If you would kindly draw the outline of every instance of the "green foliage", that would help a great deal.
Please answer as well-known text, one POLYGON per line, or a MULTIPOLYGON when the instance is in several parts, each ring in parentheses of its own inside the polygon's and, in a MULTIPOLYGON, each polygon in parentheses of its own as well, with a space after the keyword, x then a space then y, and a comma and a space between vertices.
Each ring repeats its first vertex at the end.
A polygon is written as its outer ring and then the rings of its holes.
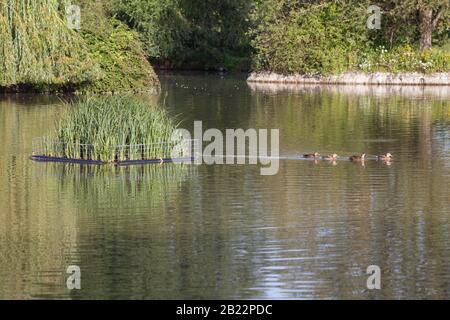
MULTIPOLYGON (((257 71, 271 71, 284 74, 294 73, 327 75, 349 71, 424 72, 450 71, 450 56, 444 51, 436 48, 422 52, 410 43, 417 43, 420 36, 416 18, 412 15, 418 7, 413 6, 413 0, 400 3, 393 1, 385 1, 380 4, 384 7, 381 30, 369 30, 366 25, 368 16, 367 9, 371 3, 367 1, 353 1, 349 0, 308 2, 292 0, 261 0, 251 15, 252 27, 249 33, 255 53, 253 59, 253 68, 257 71), (401 8, 406 11, 404 16, 400 15, 401 8)), ((448 24, 448 20, 438 25, 435 33, 442 44, 449 29, 441 29, 448 24)), ((442 17, 447 17, 449 12, 442 10, 442 17)))
POLYGON ((86 159, 106 161, 148 159, 156 159, 170 156, 168 145, 160 143, 170 141, 171 136, 176 127, 164 110, 150 105, 146 102, 131 96, 106 96, 104 97, 88 97, 69 107, 69 111, 59 122, 55 133, 48 144, 48 155, 78 159, 86 159))
POLYGON ((100 75, 99 69, 93 61, 89 51, 81 36, 67 28, 59 13, 59 0, 53 0, 1 0, 0 8, 0 87, 6 87, 26 85, 45 89, 51 86, 66 87, 79 83, 85 83, 97 79, 100 75))
POLYGON ((301 5, 294 1, 269 1, 263 2, 259 8, 252 15, 255 27, 251 32, 252 44, 256 50, 254 65, 255 70, 269 70, 281 73, 326 74, 342 72, 353 67, 357 62, 357 56, 359 52, 365 49, 369 42, 365 32, 364 7, 354 6, 346 6, 333 2, 329 2, 318 5, 305 4, 301 5))
POLYGON ((126 22, 141 33, 146 52, 149 57, 165 59, 178 51, 182 50, 182 40, 188 32, 188 26, 177 9, 177 2, 173 0, 151 0, 147 1, 137 0, 124 1, 120 0, 115 0, 113 5, 117 18, 126 22))
POLYGON ((367 7, 373 3, 368 0, 179 0, 78 0, 76 4, 81 6, 81 31, 68 30, 63 14, 69 0, 0 0, 0 88, 30 87, 40 90, 56 90, 102 92, 124 92, 154 90, 160 85, 148 59, 163 68, 248 70, 251 63, 256 71, 266 70, 280 73, 333 74, 349 71, 416 71, 423 72, 448 71, 449 58, 445 48, 450 38, 450 5, 448 0, 380 0, 376 3, 382 8, 382 25, 380 30, 369 30, 366 25, 368 16, 367 7), (422 49, 429 48, 431 43, 444 49, 434 49, 421 52, 417 49, 419 42, 422 49), (431 22, 420 13, 431 11, 431 22))
POLYGON ((442 43, 442 45, 438 48, 446 52, 449 52, 450 54, 450 39, 446 41, 447 42, 442 43))
POLYGON ((359 66, 361 70, 368 72, 382 71, 395 73, 402 72, 419 72, 423 73, 440 72, 445 72, 450 70, 450 53, 440 49, 436 48, 429 49, 425 51, 421 51, 408 45, 403 45, 387 51, 384 47, 380 47, 362 57, 361 62, 359 66))
POLYGON ((252 1, 244 0, 114 0, 115 5, 113 7, 117 17, 139 32, 145 45, 145 50, 150 59, 162 67, 181 68, 211 68, 226 67, 232 69, 239 69, 249 67, 250 47, 246 33, 248 26, 248 13, 251 7, 252 1))
POLYGON ((434 28, 433 37, 433 44, 440 45, 448 39, 450 35, 450 2, 446 0, 379 0, 375 3, 382 8, 382 28, 380 31, 372 32, 371 35, 374 38, 377 45, 382 45, 388 48, 405 45, 417 45, 420 38, 420 26, 421 24, 419 10, 427 8, 433 10, 433 19, 441 12, 434 28))
POLYGON ((89 84, 86 90, 92 92, 102 92, 147 91, 157 88, 159 84, 157 77, 145 56, 143 48, 138 35, 121 22, 111 16, 110 18, 105 6, 106 1, 94 2, 84 0, 80 2, 83 20, 81 34, 87 45, 92 56, 93 61, 98 64, 102 72, 102 77, 96 81, 89 84))
POLYGON ((159 84, 156 75, 146 58, 137 34, 129 30, 127 26, 115 19, 110 17, 104 8, 108 4, 108 0, 96 1, 81 0, 77 3, 81 5, 82 31, 78 32, 68 28, 64 18, 65 8, 69 3, 65 0, 1 0, 0 8, 0 87, 15 90, 25 87, 40 91, 86 91, 95 92, 128 91, 139 91, 157 88, 159 84))

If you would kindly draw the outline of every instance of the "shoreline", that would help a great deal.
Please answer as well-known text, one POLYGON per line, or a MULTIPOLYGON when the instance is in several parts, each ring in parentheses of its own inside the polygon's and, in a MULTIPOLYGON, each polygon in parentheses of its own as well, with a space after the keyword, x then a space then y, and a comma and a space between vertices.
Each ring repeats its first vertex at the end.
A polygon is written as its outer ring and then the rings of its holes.
POLYGON ((450 86, 450 72, 433 73, 429 74, 417 73, 396 73, 378 72, 374 73, 350 72, 337 75, 323 76, 313 76, 297 74, 285 75, 272 72, 252 72, 246 82, 253 83, 305 84, 329 84, 352 85, 401 85, 424 86, 432 85, 435 86, 450 86))
POLYGON ((394 96, 410 97, 421 99, 430 98, 432 97, 437 99, 446 100, 450 98, 450 86, 440 85, 379 85, 357 84, 318 84, 296 83, 279 83, 257 82, 248 82, 247 85, 253 92, 258 92, 266 94, 290 93, 313 92, 325 91, 337 94, 354 95, 362 96, 366 95, 383 97, 394 96))

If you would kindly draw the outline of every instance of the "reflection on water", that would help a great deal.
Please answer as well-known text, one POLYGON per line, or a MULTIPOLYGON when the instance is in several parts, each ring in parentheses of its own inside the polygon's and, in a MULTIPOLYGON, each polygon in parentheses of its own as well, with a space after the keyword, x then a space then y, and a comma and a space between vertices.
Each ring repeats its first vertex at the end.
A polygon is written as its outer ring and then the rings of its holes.
POLYGON ((327 92, 340 93, 354 95, 387 96, 393 96, 393 95, 406 97, 410 99, 415 98, 425 99, 429 98, 438 99, 450 99, 450 89, 446 86, 429 86, 397 85, 386 86, 382 85, 335 85, 303 84, 281 83, 267 83, 251 82, 247 84, 252 90, 260 93, 273 94, 288 93, 315 92, 326 90, 327 92))
POLYGON ((0 298, 397 298, 449 298, 450 282, 450 204, 448 193, 450 178, 450 103, 445 89, 437 94, 375 89, 343 87, 286 88, 249 87, 243 80, 230 77, 164 75, 162 79, 163 93, 160 99, 174 116, 181 114, 182 126, 192 130, 193 120, 202 120, 204 128, 280 128, 280 154, 288 158, 306 152, 349 154, 364 152, 371 154, 390 152, 396 157, 390 166, 367 160, 364 165, 339 160, 336 165, 324 162, 281 160, 279 173, 274 176, 261 176, 258 166, 246 165, 188 166, 164 165, 117 168, 37 163, 29 161, 32 137, 46 135, 63 108, 58 99, 50 97, 0 97, 0 228, 0 298), (66 267, 72 264, 80 265, 82 272, 82 290, 69 292, 65 287, 66 267), (382 290, 367 291, 365 269, 372 264, 380 265, 382 272, 382 290))

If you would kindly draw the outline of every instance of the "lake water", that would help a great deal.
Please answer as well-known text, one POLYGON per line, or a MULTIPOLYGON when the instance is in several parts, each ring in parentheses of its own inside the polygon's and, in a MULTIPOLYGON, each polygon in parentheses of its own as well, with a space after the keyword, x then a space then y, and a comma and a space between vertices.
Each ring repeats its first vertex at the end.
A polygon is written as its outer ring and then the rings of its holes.
POLYGON ((125 299, 280 298, 299 299, 450 298, 450 88, 389 87, 248 85, 242 77, 199 75, 161 75, 162 93, 157 100, 182 122, 181 126, 192 130, 193 120, 202 120, 204 128, 276 128, 280 130, 280 155, 288 158, 314 151, 344 155, 364 152, 371 154, 390 152, 396 159, 389 165, 370 160, 360 164, 340 160, 335 165, 325 162, 280 160, 278 175, 262 176, 257 165, 206 165, 181 167, 167 164, 122 168, 36 163, 29 160, 33 137, 47 135, 64 108, 56 97, 0 96, 0 298, 87 298, 125 299), (81 267, 81 290, 66 289, 66 269, 70 264, 81 267), (381 270, 381 290, 368 290, 366 268, 377 264, 381 270))

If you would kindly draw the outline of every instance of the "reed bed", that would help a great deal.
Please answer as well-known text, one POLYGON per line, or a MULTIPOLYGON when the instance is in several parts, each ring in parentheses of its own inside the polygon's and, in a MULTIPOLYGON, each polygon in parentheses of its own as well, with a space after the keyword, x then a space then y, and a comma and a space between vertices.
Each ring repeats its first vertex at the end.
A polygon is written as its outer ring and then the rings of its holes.
POLYGON ((173 121, 163 109, 151 105, 144 101, 132 96, 107 96, 105 97, 88 97, 68 106, 68 111, 57 124, 56 130, 53 136, 42 141, 41 149, 49 156, 73 159, 95 160, 106 162, 111 162, 170 158, 173 147, 182 140, 171 141, 171 136, 176 127, 173 121))

